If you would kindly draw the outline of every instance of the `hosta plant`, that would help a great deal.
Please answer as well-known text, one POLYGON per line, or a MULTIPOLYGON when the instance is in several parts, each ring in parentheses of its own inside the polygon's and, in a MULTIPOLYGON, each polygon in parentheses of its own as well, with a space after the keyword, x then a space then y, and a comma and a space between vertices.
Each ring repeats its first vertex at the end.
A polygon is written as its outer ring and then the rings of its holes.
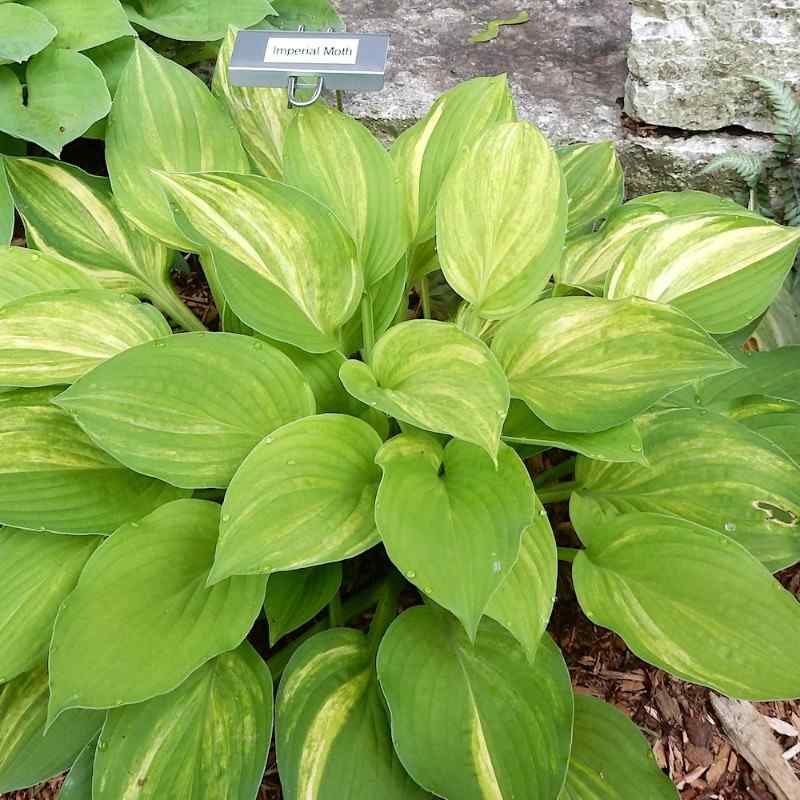
POLYGON ((363 125, 323 104, 288 112, 282 92, 231 87, 227 79, 228 38, 211 92, 193 75, 139 43, 119 84, 106 145, 110 182, 48 159, 7 158, 10 191, 26 226, 29 247, 1 250, 0 321, 0 560, 0 792, 30 785, 71 767, 60 799, 255 798, 272 740, 287 800, 501 800, 676 799, 635 725, 609 704, 573 693, 564 659, 546 630, 554 603, 559 558, 589 619, 618 633, 637 656, 673 674, 735 697, 757 700, 800 697, 800 606, 771 574, 800 560, 800 351, 794 346, 746 356, 737 345, 775 297, 800 244, 800 234, 717 197, 695 192, 656 194, 622 204, 622 177, 612 149, 605 144, 555 151, 534 125, 518 120, 504 77, 475 79, 450 90, 386 152, 363 125), (206 331, 170 294, 166 276, 177 251, 203 267, 219 313, 219 331, 206 331), (567 500, 577 538, 556 543, 546 505, 567 500), (543 473, 533 455, 552 448, 575 453, 543 473))

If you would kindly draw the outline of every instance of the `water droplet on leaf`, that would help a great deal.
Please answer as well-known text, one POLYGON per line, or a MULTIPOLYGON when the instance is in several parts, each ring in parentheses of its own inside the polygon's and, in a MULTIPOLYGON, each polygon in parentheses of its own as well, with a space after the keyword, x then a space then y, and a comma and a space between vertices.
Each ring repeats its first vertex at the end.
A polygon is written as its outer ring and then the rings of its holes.
POLYGON ((736 525, 733 521, 728 521, 724 523, 724 530, 727 532, 735 532, 736 530, 736 525))
POLYGON ((416 577, 416 573, 414 571, 410 570, 406 572, 406 577, 410 579, 414 579, 416 577))

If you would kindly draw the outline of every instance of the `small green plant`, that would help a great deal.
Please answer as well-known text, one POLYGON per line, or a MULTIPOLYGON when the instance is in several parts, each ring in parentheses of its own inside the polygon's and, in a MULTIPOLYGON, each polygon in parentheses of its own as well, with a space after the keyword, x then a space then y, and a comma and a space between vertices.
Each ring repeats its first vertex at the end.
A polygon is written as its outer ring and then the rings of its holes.
POLYGON ((800 606, 771 574, 800 560, 800 347, 746 356, 721 344, 771 305, 800 245, 800 233, 699 191, 657 194, 622 204, 622 176, 612 148, 605 144, 554 151, 534 125, 519 121, 504 77, 474 79, 450 90, 386 152, 363 125, 325 105, 288 111, 283 92, 236 88, 227 82, 231 35, 221 50, 213 94, 192 74, 138 42, 114 98, 107 140, 109 182, 53 160, 6 158, 10 191, 26 226, 29 247, 0 249, 0 562, 0 792, 28 786, 72 766, 60 798, 256 798, 273 734, 286 800, 329 800, 678 798, 636 727, 612 706, 573 694, 565 662, 546 629, 555 602, 558 559, 570 564, 578 602, 590 620, 619 633, 636 655, 673 674, 735 697, 760 700, 800 696, 800 606), (177 252, 197 254, 215 297, 223 330, 172 332, 162 311, 187 330, 200 327, 169 293, 167 271, 177 252), (566 500, 581 547, 557 546, 545 506, 566 500), (576 456, 533 478, 522 456, 556 446, 576 456))

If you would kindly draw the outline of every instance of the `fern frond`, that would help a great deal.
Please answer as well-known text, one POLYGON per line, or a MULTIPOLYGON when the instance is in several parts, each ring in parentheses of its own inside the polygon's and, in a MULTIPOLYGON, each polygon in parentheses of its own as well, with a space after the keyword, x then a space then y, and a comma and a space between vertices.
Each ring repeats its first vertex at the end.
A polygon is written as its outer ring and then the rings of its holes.
POLYGON ((773 114, 776 125, 776 134, 792 137, 800 137, 800 105, 792 90, 785 82, 758 76, 745 76, 751 81, 759 85, 766 96, 773 114))
POLYGON ((761 159, 751 154, 733 151, 728 153, 717 155, 711 161, 701 172, 706 173, 714 173, 724 170, 731 170, 736 172, 751 188, 756 186, 762 175, 763 167, 761 159))

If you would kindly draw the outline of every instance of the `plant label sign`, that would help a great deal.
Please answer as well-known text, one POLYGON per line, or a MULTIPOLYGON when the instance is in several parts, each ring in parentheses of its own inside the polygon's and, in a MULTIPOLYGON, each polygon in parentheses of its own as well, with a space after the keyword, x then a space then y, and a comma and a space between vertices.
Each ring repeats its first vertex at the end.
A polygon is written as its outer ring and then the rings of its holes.
POLYGON ((238 34, 230 64, 230 80, 234 85, 245 86, 286 87, 291 78, 298 78, 302 84, 308 79, 323 78, 326 89, 353 91, 373 91, 383 88, 389 41, 389 34, 365 34, 244 30, 238 34))

